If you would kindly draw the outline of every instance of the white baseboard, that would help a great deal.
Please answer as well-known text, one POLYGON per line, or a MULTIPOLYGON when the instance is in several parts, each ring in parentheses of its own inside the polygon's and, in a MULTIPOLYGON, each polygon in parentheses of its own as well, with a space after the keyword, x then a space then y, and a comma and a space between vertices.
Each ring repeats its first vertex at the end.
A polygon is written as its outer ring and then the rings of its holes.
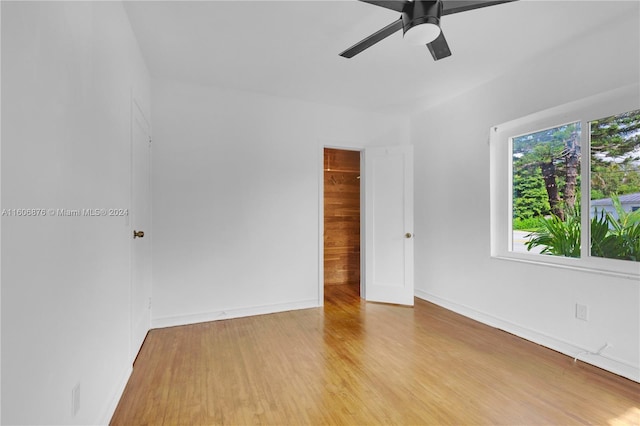
MULTIPOLYGON (((415 296, 472 319, 554 350, 572 358, 581 353, 585 353, 589 350, 549 335, 517 325, 506 320, 476 310, 470 307, 450 301, 420 290, 416 289, 415 296)), ((617 359, 606 355, 582 355, 577 359, 634 381, 640 383, 640 366, 617 359)), ((591 353, 595 349, 591 348, 591 353)))
POLYGON ((203 322, 215 321, 250 316, 268 314, 296 310, 312 308, 316 308, 320 306, 317 299, 303 301, 279 304, 250 307, 229 309, 212 312, 166 317, 153 318, 151 322, 151 328, 162 328, 193 324, 203 322))
POLYGON ((104 409, 101 415, 99 421, 95 424, 100 425, 109 425, 110 422, 114 414, 118 404, 124 392, 126 386, 131 375, 133 370, 131 366, 125 370, 125 372, 114 392, 113 396, 104 409))

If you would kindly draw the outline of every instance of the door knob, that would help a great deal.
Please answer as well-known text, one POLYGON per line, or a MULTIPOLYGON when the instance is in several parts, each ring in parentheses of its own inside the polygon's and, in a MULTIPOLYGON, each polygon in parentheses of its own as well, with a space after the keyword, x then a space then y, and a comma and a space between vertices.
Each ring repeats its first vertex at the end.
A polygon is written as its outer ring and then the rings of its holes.
POLYGON ((410 239, 408 238, 412 238, 412 234, 410 233, 406 233, 405 236, 405 238, 410 239))
POLYGON ((136 238, 143 238, 144 236, 144 231, 138 231, 134 230, 133 233, 134 240, 136 238))

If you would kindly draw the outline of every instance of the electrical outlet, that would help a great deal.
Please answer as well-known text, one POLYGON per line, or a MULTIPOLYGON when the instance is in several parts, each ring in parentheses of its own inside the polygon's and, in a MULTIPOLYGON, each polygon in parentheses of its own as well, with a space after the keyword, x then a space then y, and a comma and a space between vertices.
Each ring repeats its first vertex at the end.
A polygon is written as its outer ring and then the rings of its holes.
POLYGON ((576 304, 576 309, 575 314, 576 318, 582 320, 587 321, 588 319, 588 306, 577 303, 576 304))
POLYGON ((80 409, 80 383, 77 383, 72 389, 71 393, 72 401, 71 399, 72 411, 72 415, 75 417, 78 413, 80 409))

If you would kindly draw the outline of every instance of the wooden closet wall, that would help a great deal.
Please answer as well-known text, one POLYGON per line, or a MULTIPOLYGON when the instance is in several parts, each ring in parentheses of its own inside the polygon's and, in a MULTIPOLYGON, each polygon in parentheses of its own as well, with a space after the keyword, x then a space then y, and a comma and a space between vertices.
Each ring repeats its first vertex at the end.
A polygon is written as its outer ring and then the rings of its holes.
POLYGON ((360 152, 331 149, 326 148, 324 152, 324 285, 349 285, 359 286, 360 280, 360 152))

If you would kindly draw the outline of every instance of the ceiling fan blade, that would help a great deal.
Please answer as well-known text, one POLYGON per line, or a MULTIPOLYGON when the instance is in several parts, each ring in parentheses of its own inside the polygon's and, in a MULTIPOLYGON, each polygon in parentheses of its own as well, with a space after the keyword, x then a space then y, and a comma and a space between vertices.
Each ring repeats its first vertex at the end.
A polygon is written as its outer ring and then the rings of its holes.
POLYGON ((463 12, 480 8, 502 4, 512 2, 518 0, 501 0, 489 1, 455 0, 443 0, 443 10, 442 15, 448 15, 463 12))
POLYGON ((360 0, 360 1, 378 6, 399 12, 403 12, 405 5, 409 2, 404 0, 381 0, 383 1, 375 0, 360 0))
POLYGON ((435 61, 451 56, 451 51, 449 47, 443 32, 441 31, 439 36, 431 43, 427 44, 427 48, 428 48, 432 56, 435 61))
POLYGON ((398 20, 390 24, 373 34, 352 46, 341 53, 339 55, 346 58, 351 58, 359 53, 384 39, 399 30, 403 27, 402 19, 398 19, 398 20))

